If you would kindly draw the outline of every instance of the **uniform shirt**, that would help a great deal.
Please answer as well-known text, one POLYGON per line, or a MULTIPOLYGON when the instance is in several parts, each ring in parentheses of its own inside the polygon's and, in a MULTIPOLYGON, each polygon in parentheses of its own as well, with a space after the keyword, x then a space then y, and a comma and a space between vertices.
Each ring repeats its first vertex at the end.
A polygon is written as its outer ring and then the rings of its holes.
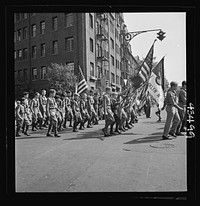
POLYGON ((178 102, 180 106, 186 106, 186 90, 182 87, 181 86, 179 93, 179 102, 178 102))
POLYGON ((49 109, 56 109, 57 107, 57 105, 55 99, 56 98, 50 97, 47 99, 47 104, 49 105, 49 109))
POLYGON ((16 118, 21 118, 19 119, 24 118, 25 111, 25 107, 23 105, 19 104, 18 106, 17 104, 16 111, 16 118))
POLYGON ((87 109, 86 101, 83 99, 81 99, 80 102, 80 111, 83 112, 87 109))
POLYGON ((177 94, 176 91, 175 91, 171 89, 170 88, 167 92, 167 94, 165 100, 166 105, 177 106, 178 100, 177 94))
POLYGON ((104 111, 108 110, 106 109, 111 109, 111 100, 109 95, 107 94, 105 94, 103 100, 104 111))
POLYGON ((80 110, 80 102, 77 100, 73 100, 72 107, 73 112, 79 112, 80 110))

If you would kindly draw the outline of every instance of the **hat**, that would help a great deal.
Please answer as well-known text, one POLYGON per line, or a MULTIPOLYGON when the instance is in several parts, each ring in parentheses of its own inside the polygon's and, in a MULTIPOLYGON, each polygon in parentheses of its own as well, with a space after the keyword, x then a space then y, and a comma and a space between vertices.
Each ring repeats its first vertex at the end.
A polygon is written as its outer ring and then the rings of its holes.
POLYGON ((50 89, 50 93, 53 93, 57 91, 53 89, 50 89))
POLYGON ((23 95, 25 95, 29 94, 29 92, 23 92, 23 95))

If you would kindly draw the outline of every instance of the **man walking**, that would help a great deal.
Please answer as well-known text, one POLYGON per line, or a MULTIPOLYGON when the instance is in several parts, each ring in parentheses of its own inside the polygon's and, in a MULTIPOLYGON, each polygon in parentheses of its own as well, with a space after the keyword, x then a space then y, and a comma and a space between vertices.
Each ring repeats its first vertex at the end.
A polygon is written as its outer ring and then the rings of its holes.
POLYGON ((184 110, 178 109, 178 112, 180 117, 180 121, 177 128, 176 133, 176 135, 180 136, 184 134, 180 133, 184 131, 184 127, 186 127, 186 125, 185 125, 183 120, 184 120, 186 108, 186 81, 183 81, 182 83, 182 87, 180 88, 179 95, 178 94, 179 98, 178 105, 184 110))
POLYGON ((178 104, 178 98, 176 92, 178 84, 175 82, 171 82, 170 85, 171 86, 167 92, 167 94, 165 100, 167 114, 167 118, 165 123, 164 132, 162 138, 165 139, 171 139, 168 137, 168 133, 169 134, 173 136, 176 137, 176 135, 175 133, 180 120, 179 114, 178 113, 178 109, 183 110, 178 104))

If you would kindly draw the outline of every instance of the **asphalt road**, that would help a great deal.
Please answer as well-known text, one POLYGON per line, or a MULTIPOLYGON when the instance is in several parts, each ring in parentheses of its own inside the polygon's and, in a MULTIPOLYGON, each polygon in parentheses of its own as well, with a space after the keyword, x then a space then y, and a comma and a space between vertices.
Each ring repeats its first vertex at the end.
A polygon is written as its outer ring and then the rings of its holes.
POLYGON ((101 138, 103 135, 101 130, 104 125, 104 121, 100 121, 99 125, 74 133, 69 128, 61 132, 61 138, 50 137, 46 137, 46 129, 34 132, 31 132, 31 137, 23 136, 15 138, 16 180, 16 192, 138 192, 187 191, 186 172, 186 140, 185 136, 179 136, 172 140, 161 140, 166 116, 166 111, 161 112, 163 118, 160 123, 156 122, 157 118, 155 114, 156 108, 152 108, 152 118, 146 118, 145 115, 139 117, 139 122, 131 129, 119 135, 107 137, 102 142, 101 138))

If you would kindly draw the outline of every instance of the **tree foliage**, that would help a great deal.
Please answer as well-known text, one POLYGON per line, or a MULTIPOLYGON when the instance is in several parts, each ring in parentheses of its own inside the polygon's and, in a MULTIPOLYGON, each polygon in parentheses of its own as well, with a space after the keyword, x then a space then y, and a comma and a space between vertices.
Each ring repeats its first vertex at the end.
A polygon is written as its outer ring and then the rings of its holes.
POLYGON ((74 70, 70 67, 65 64, 64 67, 61 63, 60 65, 56 63, 52 63, 50 68, 48 66, 47 79, 49 82, 51 87, 52 87, 59 91, 68 90, 66 89, 73 90, 74 92, 75 88, 75 84, 77 80, 77 76, 75 75, 74 74, 74 70))

